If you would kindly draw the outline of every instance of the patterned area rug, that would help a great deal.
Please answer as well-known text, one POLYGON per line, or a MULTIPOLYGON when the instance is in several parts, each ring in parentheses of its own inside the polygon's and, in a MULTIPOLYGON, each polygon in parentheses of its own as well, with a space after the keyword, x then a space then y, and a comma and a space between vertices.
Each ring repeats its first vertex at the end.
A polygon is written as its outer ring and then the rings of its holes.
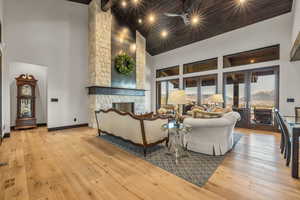
MULTIPOLYGON (((99 137, 136 156, 149 162, 156 166, 161 168, 192 183, 199 186, 203 186, 221 163, 224 159, 226 155, 224 156, 211 156, 193 152, 189 151, 189 157, 185 157, 180 159, 178 164, 176 165, 175 161, 173 156, 167 155, 168 149, 163 145, 157 145, 151 148, 147 148, 147 155, 145 158, 143 152, 143 148, 109 135, 103 135, 99 137)), ((242 136, 242 134, 236 133, 234 135, 234 147, 242 136)))

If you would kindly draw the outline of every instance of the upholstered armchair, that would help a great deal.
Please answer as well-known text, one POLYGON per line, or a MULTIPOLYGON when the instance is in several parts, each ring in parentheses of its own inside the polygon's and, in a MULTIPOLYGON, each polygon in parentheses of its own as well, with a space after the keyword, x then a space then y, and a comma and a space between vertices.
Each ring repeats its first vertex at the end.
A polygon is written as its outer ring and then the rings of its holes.
POLYGON ((227 152, 232 149, 233 145, 233 138, 234 128, 237 121, 240 120, 240 115, 236 112, 230 112, 225 114, 220 118, 205 119, 201 118, 194 118, 190 117, 184 119, 184 124, 192 126, 192 130, 191 134, 189 138, 186 142, 187 148, 192 151, 215 156, 219 155, 223 155, 227 152))

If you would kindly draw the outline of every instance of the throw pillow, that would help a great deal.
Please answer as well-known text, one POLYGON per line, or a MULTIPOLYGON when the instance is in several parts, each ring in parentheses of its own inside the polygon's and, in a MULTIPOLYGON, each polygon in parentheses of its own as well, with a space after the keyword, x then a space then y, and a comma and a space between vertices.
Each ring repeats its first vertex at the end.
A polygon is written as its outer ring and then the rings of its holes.
POLYGON ((223 113, 212 112, 208 112, 196 109, 195 109, 191 112, 193 112, 193 117, 196 118, 219 118, 223 116, 223 113))

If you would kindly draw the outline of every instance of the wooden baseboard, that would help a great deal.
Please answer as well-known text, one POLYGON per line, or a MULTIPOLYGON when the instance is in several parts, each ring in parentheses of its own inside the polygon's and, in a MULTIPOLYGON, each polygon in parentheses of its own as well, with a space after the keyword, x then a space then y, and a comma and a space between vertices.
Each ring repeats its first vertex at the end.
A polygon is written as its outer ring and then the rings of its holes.
POLYGON ((47 126, 47 123, 38 123, 37 125, 38 127, 42 127, 47 126))
MULTIPOLYGON (((39 123, 38 122, 37 127, 42 127, 47 126, 47 123, 39 123)), ((10 127, 12 131, 13 130, 15 129, 15 126, 12 126, 10 127)))
POLYGON ((4 133, 3 138, 4 139, 5 138, 9 138, 10 136, 10 132, 6 132, 8 133, 4 133))
POLYGON ((89 126, 87 125, 89 124, 85 123, 83 124, 74 125, 66 126, 58 127, 48 128, 48 130, 49 132, 54 131, 62 130, 76 128, 89 126))

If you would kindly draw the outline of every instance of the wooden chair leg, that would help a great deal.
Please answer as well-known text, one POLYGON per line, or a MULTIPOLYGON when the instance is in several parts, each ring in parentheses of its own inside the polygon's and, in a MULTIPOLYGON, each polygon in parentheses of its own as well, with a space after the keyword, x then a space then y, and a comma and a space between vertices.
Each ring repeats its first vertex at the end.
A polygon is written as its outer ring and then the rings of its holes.
POLYGON ((168 148, 169 143, 169 139, 167 139, 166 142, 166 147, 168 148))
POLYGON ((288 158, 287 157, 288 151, 288 144, 289 143, 285 142, 284 147, 284 153, 283 151, 284 155, 284 159, 288 158))
POLYGON ((284 146, 285 143, 283 135, 281 135, 281 145, 280 143, 281 154, 283 154, 284 153, 285 145, 284 146))
POLYGON ((289 166, 291 158, 291 144, 288 144, 287 149, 287 153, 286 166, 289 166))

